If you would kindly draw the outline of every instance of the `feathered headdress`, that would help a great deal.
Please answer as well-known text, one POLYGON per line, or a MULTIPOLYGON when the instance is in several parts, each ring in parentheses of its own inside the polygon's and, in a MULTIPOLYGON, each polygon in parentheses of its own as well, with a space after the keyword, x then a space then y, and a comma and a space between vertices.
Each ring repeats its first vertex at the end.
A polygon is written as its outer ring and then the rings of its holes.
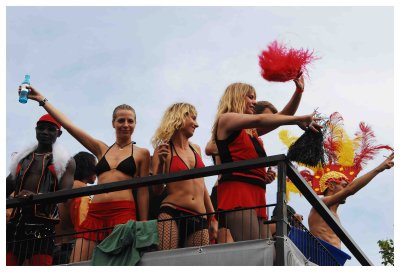
MULTIPOLYGON (((302 170, 300 173, 312 187, 317 194, 323 194, 327 186, 328 180, 334 180, 337 182, 344 180, 351 182, 355 179, 367 162, 372 159, 380 150, 384 149, 394 151, 389 145, 375 145, 375 135, 371 128, 362 121, 359 125, 359 131, 355 133, 355 137, 351 139, 343 128, 343 118, 337 111, 330 116, 326 126, 326 131, 323 143, 327 162, 324 166, 320 164, 315 167, 308 166, 309 169, 302 170)), ((280 140, 289 147, 296 141, 296 137, 289 137, 289 133, 285 130, 281 130, 279 134, 280 140)))
POLYGON ((313 56, 313 52, 308 50, 302 49, 299 50, 291 48, 289 50, 284 44, 280 44, 276 41, 275 41, 268 45, 267 50, 261 52, 259 59, 259 64, 261 68, 261 73, 263 78, 269 81, 284 82, 295 79, 302 72, 308 75, 308 70, 307 72, 306 65, 319 58, 313 56))

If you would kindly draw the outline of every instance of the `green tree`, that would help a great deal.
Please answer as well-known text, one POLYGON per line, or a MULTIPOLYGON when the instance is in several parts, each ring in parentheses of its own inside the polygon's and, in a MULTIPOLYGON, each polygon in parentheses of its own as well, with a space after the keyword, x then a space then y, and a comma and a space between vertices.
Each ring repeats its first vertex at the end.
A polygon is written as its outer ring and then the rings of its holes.
POLYGON ((394 248, 393 241, 392 239, 389 239, 385 240, 380 240, 377 242, 380 248, 379 254, 380 252, 382 256, 382 261, 381 263, 386 266, 389 265, 394 265, 394 248))

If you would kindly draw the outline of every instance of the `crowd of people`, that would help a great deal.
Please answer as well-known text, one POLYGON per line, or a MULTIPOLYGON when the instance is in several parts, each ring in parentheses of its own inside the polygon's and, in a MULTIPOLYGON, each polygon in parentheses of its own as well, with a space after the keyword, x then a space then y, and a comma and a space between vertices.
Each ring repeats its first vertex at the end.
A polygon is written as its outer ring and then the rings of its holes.
MULTIPOLYGON (((52 257, 54 249, 59 247, 61 254, 67 255, 70 262, 89 260, 97 244, 106 238, 111 231, 95 232, 99 229, 111 228, 118 224, 124 224, 130 220, 145 221, 155 218, 159 220, 158 229, 160 240, 158 250, 173 249, 183 247, 265 238, 270 236, 265 221, 268 217, 266 209, 266 188, 276 177, 275 171, 269 167, 220 174, 210 196, 203 178, 198 178, 154 186, 97 194, 93 198, 83 197, 58 204, 41 204, 13 209, 7 223, 7 242, 63 234, 70 230, 77 233, 72 241, 48 239, 45 247, 22 245, 17 247, 7 244, 7 265, 50 265, 55 262, 52 257), (239 212, 222 213, 215 217, 214 212, 257 207, 239 212)), ((36 128, 37 145, 18 153, 12 159, 13 163, 7 181, 7 197, 28 198, 36 194, 83 187, 97 179, 98 185, 154 175, 172 173, 204 167, 200 146, 190 141, 198 126, 196 107, 188 103, 176 103, 167 108, 151 141, 155 150, 151 157, 149 149, 138 147, 132 139, 136 124, 136 111, 130 106, 125 104, 117 106, 112 115, 112 126, 115 132, 115 143, 108 144, 96 139, 73 123, 35 88, 28 85, 30 99, 38 102, 48 113, 38 120, 36 128), (82 152, 72 157, 61 151, 55 140, 62 135, 63 128, 91 153, 82 152)), ((256 90, 249 84, 235 83, 228 86, 220 99, 209 141, 205 147, 206 155, 212 156, 215 164, 267 157, 261 136, 283 125, 296 125, 303 129, 317 132, 321 128, 314 113, 301 116, 296 115, 304 88, 304 77, 300 74, 294 81, 296 87, 294 93, 283 110, 279 111, 268 101, 257 101, 256 90)), ((372 172, 350 187, 337 183, 329 183, 335 179, 327 179, 328 190, 324 202, 334 210, 344 198, 362 188, 378 173, 393 166, 393 154, 372 172)), ((312 210, 309 221, 311 230, 317 235, 328 232, 312 210)), ((337 246, 337 242, 329 237, 322 237, 337 246)))

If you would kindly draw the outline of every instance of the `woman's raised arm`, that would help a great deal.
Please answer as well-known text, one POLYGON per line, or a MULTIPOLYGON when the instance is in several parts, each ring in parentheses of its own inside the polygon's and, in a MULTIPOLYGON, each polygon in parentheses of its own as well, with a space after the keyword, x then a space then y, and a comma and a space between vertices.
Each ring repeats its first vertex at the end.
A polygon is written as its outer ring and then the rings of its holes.
POLYGON ((39 102, 40 107, 41 106, 58 122, 78 141, 87 149, 91 152, 99 159, 102 155, 104 150, 108 148, 106 144, 101 141, 94 138, 90 135, 81 129, 76 126, 59 110, 54 106, 37 90, 31 86, 26 86, 30 91, 28 97, 30 99, 39 102))
POLYGON ((277 114, 246 114, 234 113, 230 112, 221 115, 218 121, 218 139, 222 140, 227 138, 232 132, 243 129, 248 129, 264 127, 266 128, 284 125, 297 125, 304 130, 309 128, 314 131, 317 132, 320 126, 314 122, 319 119, 314 117, 315 113, 307 115, 299 116, 292 116, 277 114))

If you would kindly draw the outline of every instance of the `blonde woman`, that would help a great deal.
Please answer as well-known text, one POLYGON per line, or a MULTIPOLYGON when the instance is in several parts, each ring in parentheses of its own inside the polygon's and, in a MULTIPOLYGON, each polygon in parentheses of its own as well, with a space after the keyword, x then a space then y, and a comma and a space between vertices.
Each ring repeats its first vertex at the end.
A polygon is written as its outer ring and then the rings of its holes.
MULTIPOLYGON (((206 213, 214 212, 208 192, 204 182, 204 178, 193 179, 170 183, 166 184, 167 195, 161 204, 158 219, 161 220, 158 225, 160 241, 159 248, 162 250, 181 247, 205 245, 209 244, 209 224, 211 234, 215 237, 217 229, 216 221, 212 220, 211 216, 208 218, 199 216, 176 219, 183 216, 191 216, 206 213)), ((155 149, 152 162, 153 170, 153 174, 174 173, 191 169, 204 167, 199 146, 189 141, 198 126, 197 119, 197 112, 194 106, 187 103, 175 103, 166 110, 160 124, 152 140, 152 144, 155 149)), ((159 193, 162 189, 161 185, 153 190, 159 193)))
MULTIPOLYGON (((252 86, 244 83, 235 83, 228 86, 220 100, 212 131, 212 135, 217 147, 222 163, 253 159, 266 156, 262 141, 258 137, 282 125, 297 125, 301 128, 316 131, 319 126, 315 123, 313 114, 302 116, 291 116, 280 114, 255 114, 256 92, 252 86)), ((218 209, 224 211, 239 208, 246 208, 266 205, 266 184, 272 181, 268 176, 265 168, 256 168, 222 175, 218 182, 218 209)), ((248 240, 267 237, 267 232, 263 222, 267 217, 265 208, 259 208, 242 211, 231 212, 219 217, 219 223, 221 227, 230 229, 234 241, 248 240)))
MULTIPOLYGON (((110 146, 99 140, 94 138, 86 132, 76 126, 62 113, 57 109, 40 93, 34 88, 29 86, 30 91, 29 98, 36 101, 80 143, 97 157, 98 161, 95 170, 98 181, 98 184, 102 184, 131 179, 135 177, 149 176, 149 169, 150 155, 147 149, 136 146, 132 139, 132 135, 136 125, 136 115, 134 110, 131 106, 124 104, 116 107, 113 112, 112 119, 112 127, 114 128, 116 137, 115 142, 110 146)), ((105 232, 98 232, 94 230, 105 228, 110 228, 118 224, 123 224, 130 220, 147 220, 148 210, 148 188, 142 186, 138 191, 137 197, 138 207, 136 207, 134 197, 131 189, 100 194, 95 195, 89 205, 89 210, 86 218, 79 227, 83 231, 94 231, 77 234, 77 238, 75 248, 71 257, 71 261, 80 261, 89 259, 96 244, 103 240, 111 231, 105 232), (136 211, 138 210, 140 218, 136 218, 136 211)))

